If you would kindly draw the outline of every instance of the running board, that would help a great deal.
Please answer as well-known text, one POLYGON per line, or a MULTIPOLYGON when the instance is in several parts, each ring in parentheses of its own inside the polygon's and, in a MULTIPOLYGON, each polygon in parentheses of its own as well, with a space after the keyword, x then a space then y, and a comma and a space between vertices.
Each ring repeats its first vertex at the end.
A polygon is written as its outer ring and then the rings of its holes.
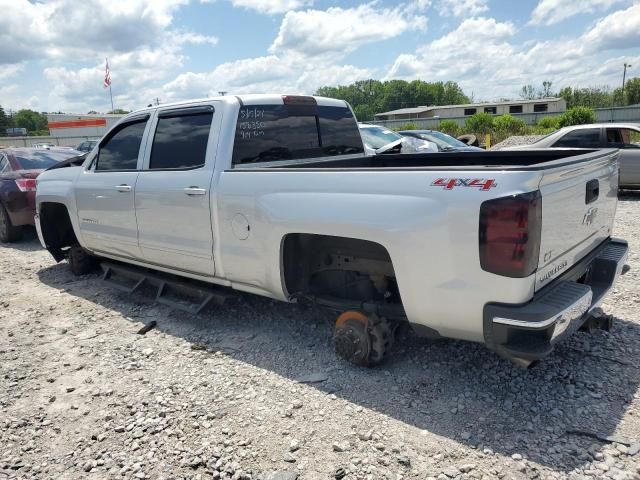
POLYGON ((211 302, 221 306, 229 299, 235 297, 234 293, 223 288, 195 281, 185 280, 180 280, 169 274, 165 274, 134 266, 104 261, 100 265, 103 271, 103 281, 116 289, 128 294, 132 294, 142 286, 151 286, 157 289, 155 300, 161 304, 193 314, 201 312, 211 302))

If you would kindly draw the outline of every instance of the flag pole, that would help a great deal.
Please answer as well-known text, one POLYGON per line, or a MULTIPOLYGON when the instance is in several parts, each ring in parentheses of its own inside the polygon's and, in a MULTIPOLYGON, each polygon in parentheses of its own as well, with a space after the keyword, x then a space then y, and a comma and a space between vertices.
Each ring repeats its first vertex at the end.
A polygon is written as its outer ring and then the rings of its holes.
POLYGON ((113 114, 114 108, 113 103, 112 88, 110 83, 109 87, 109 91, 110 95, 111 105, 112 109, 111 110, 113 114))

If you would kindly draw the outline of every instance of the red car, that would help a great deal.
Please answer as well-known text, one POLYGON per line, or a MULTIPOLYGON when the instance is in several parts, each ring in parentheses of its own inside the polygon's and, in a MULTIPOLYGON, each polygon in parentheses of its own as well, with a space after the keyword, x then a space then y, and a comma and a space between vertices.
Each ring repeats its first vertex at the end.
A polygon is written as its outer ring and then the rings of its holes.
POLYGON ((10 147, 0 149, 0 242, 11 242, 19 240, 22 234, 22 225, 34 225, 36 182, 36 177, 44 170, 64 160, 82 155, 82 153, 72 149, 66 149, 14 148, 10 147))

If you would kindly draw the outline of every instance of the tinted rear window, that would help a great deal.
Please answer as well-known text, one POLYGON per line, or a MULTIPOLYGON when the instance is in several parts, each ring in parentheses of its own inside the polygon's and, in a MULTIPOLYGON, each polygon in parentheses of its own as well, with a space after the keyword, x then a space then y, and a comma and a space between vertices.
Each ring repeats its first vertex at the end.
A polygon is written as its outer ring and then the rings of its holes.
POLYGON ((600 146, 600 131, 599 127, 594 129, 577 129, 566 134, 552 146, 554 147, 596 148, 600 146))
POLYGON ((18 151, 14 152, 16 158, 22 170, 32 170, 45 169, 51 167, 59 162, 78 155, 80 154, 77 150, 61 151, 52 151, 42 149, 44 150, 24 151, 18 151))
POLYGON ((363 153, 363 146, 356 122, 349 108, 342 107, 270 105, 242 106, 237 121, 233 155, 233 163, 237 164, 301 159, 328 156, 363 153))

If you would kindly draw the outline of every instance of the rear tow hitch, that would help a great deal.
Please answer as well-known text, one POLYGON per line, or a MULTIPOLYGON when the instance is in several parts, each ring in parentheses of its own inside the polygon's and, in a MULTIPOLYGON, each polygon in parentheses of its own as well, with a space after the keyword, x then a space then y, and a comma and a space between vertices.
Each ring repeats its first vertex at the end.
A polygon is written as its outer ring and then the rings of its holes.
POLYGON ((607 314, 600 308, 594 308, 590 313, 588 317, 580 329, 584 331, 591 332, 595 329, 605 330, 607 332, 611 330, 613 323, 614 316, 607 314))

